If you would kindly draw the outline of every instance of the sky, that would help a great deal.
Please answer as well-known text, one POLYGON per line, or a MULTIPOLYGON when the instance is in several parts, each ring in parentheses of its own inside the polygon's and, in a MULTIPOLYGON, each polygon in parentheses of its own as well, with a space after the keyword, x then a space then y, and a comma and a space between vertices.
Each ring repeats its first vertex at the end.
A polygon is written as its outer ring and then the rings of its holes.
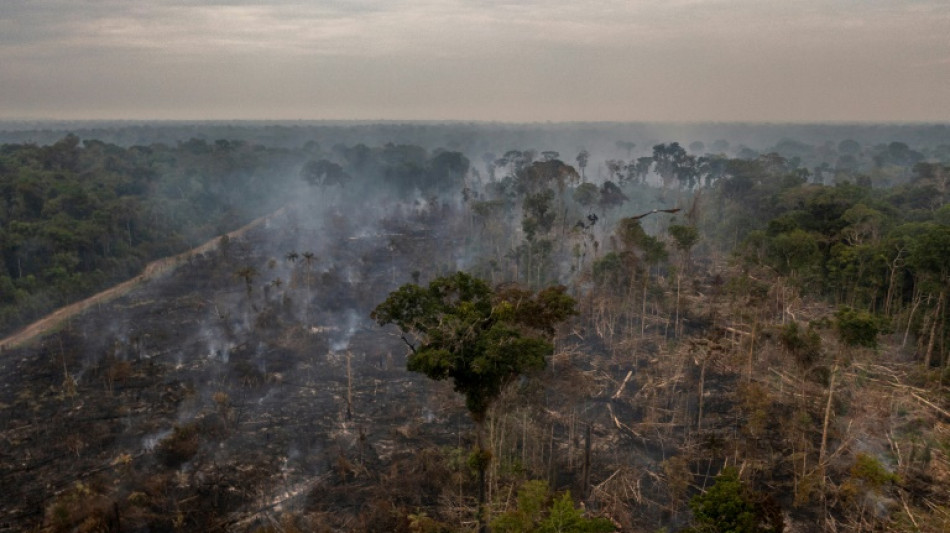
POLYGON ((240 0, 0 0, 0 119, 251 120, 441 120, 525 122, 601 121, 904 122, 950 122, 950 0, 634 0, 612 1, 554 0, 274 0, 267 2, 240 0))

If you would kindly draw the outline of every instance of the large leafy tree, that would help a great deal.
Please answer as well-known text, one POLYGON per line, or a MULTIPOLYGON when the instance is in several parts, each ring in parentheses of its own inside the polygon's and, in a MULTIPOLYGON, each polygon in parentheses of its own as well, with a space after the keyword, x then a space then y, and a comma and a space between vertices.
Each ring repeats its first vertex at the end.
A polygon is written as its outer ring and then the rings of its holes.
POLYGON ((511 380, 525 373, 545 368, 545 358, 553 352, 553 346, 548 340, 556 325, 576 313, 575 303, 562 286, 549 287, 536 293, 518 288, 509 288, 493 291, 486 282, 463 272, 437 278, 424 287, 413 284, 404 285, 392 293, 372 311, 371 317, 381 325, 394 324, 400 329, 411 352, 407 364, 408 370, 422 373, 435 380, 451 379, 456 391, 464 395, 469 412, 476 423, 484 422, 490 404, 511 380))
MULTIPOLYGON (((424 287, 409 283, 394 291, 372 311, 371 317, 381 325, 394 324, 401 330, 403 339, 411 350, 406 368, 437 380, 451 379, 456 391, 464 395, 467 408, 477 427, 478 449, 471 459, 479 474, 479 504, 485 506, 485 472, 492 454, 484 447, 483 431, 488 409, 507 384, 522 374, 545 368, 547 356, 554 352, 549 339, 556 325, 576 313, 575 302, 562 286, 548 287, 536 293, 515 287, 492 290, 486 282, 463 272, 437 278, 424 287)), ((481 518, 482 530, 486 528, 487 520, 481 518)))

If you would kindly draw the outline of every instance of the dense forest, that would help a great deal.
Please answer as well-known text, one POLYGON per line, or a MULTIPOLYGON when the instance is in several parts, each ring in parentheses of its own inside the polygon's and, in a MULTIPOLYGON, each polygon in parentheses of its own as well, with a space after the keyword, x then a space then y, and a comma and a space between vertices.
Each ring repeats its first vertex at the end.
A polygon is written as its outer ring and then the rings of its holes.
POLYGON ((0 457, 2 530, 71 531, 570 531, 947 531, 950 523, 950 147, 945 126, 645 126, 337 125, 211 126, 96 125, 99 139, 39 130, 2 133, 18 142, 0 145, 0 332, 7 335, 57 309, 132 278, 138 285, 21 343, 3 342, 0 405, 7 448, 0 457), (148 263, 181 254, 182 259, 161 276, 141 276, 148 263))

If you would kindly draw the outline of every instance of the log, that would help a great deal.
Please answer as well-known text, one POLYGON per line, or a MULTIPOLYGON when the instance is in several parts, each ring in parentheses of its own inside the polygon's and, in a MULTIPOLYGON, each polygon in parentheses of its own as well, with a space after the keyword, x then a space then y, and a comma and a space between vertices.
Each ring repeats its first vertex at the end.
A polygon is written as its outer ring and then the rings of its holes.
POLYGON ((626 385, 629 381, 632 376, 632 370, 629 370, 626 375, 624 379, 616 392, 613 394, 612 399, 618 399, 624 390, 626 385))

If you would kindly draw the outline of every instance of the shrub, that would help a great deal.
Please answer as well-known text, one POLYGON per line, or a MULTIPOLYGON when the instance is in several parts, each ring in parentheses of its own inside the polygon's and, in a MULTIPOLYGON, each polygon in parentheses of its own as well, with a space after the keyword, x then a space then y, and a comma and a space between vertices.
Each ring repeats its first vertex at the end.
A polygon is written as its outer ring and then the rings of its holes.
POLYGON ((716 478, 716 483, 705 492, 692 498, 689 504, 698 526, 694 531, 732 533, 753 533, 780 532, 782 528, 780 517, 768 512, 761 499, 742 483, 736 468, 726 467, 716 478))
POLYGON ((880 330, 879 320, 871 314, 865 311, 858 311, 852 308, 842 307, 836 314, 836 328, 842 342, 849 346, 861 346, 872 348, 877 347, 877 336, 880 330))

